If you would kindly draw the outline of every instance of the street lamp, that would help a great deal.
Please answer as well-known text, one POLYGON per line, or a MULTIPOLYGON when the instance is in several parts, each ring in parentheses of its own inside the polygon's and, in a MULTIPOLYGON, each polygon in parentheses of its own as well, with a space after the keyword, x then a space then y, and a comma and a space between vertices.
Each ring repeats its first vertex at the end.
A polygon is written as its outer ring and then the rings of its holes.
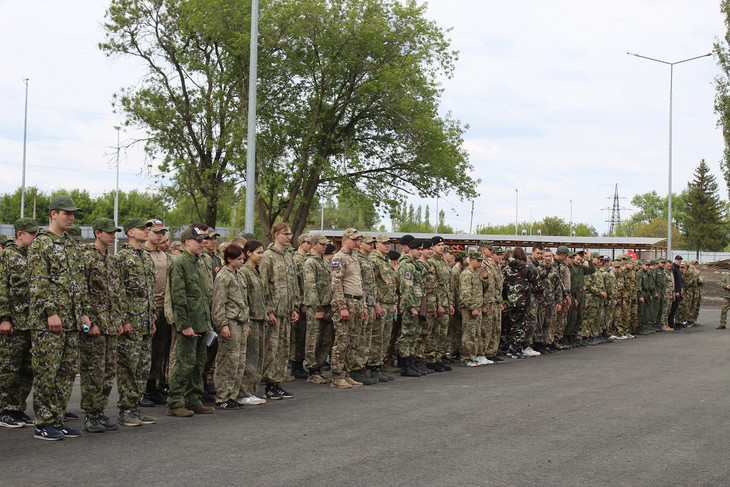
POLYGON ((258 26, 259 8, 259 4, 258 0, 252 0, 250 40, 250 54, 248 103, 247 146, 246 192, 245 199, 245 219, 244 228, 245 232, 253 234, 254 230, 255 179, 256 122, 257 79, 258 26))
POLYGON ((679 64, 698 59, 713 55, 710 53, 685 59, 677 62, 669 62, 645 56, 635 53, 627 52, 627 54, 637 57, 660 63, 670 66, 670 79, 669 102, 669 140, 668 145, 669 149, 668 164, 668 200, 667 245, 667 259, 672 249, 672 122, 673 100, 673 69, 674 65, 679 64))
POLYGON ((518 228, 517 230, 518 224, 518 189, 515 189, 516 195, 515 217, 515 236, 519 235, 518 234, 518 228))
POLYGON ((28 94, 29 78, 24 78, 23 81, 25 84, 25 98, 24 121, 24 130, 23 149, 22 172, 21 198, 20 217, 23 218, 24 216, 25 190, 26 168, 26 158, 27 136, 27 124, 28 102, 28 94))
MULTIPOLYGON (((116 185, 114 201, 114 222, 115 226, 118 226, 119 195, 119 184, 120 144, 120 131, 121 127, 115 125, 114 128, 117 132, 116 171, 116 185)), ((114 240, 114 252, 116 256, 117 250, 117 237, 114 240)))
POLYGON ((572 231, 573 215, 573 203, 571 198, 570 203, 570 217, 569 230, 569 234, 570 236, 572 231))

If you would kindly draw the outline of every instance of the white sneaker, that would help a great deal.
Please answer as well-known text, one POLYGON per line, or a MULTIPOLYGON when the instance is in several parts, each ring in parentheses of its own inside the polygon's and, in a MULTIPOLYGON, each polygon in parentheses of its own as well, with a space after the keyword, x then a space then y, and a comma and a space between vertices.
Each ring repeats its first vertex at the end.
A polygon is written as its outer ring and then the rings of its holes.
POLYGON ((258 397, 255 395, 254 395, 244 398, 237 398, 239 399, 235 400, 241 404, 248 405, 258 405, 265 404, 266 400, 258 397))
POLYGON ((635 335, 631 334, 629 334, 625 336, 627 337, 625 338, 631 339, 636 338, 635 335))
POLYGON ((622 339, 622 338, 615 335, 612 335, 607 338, 610 340, 622 339))
POLYGON ((485 356, 477 356, 475 360, 477 362, 481 365, 485 365, 487 364, 487 360, 485 356))
POLYGON ((626 335, 622 335, 624 336, 617 336, 613 338, 616 340, 624 340, 630 338, 626 335))
POLYGON ((534 350, 530 347, 526 347, 526 348, 522 350, 522 352, 525 356, 530 357, 534 357, 539 356, 542 354, 541 353, 534 350))
POLYGON ((480 364, 474 361, 468 360, 467 360, 463 362, 463 365, 467 367, 478 367, 480 364))

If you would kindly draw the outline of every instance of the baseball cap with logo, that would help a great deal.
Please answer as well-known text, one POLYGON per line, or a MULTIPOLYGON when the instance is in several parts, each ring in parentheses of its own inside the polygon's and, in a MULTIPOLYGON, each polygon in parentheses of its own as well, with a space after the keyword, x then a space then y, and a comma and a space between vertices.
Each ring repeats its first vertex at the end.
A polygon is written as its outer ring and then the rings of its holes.
POLYGON ((345 230, 343 234, 343 238, 353 239, 354 240, 361 238, 361 236, 357 230, 353 228, 349 228, 345 230))
POLYGON ((180 239, 182 243, 183 242, 190 240, 202 241, 203 240, 210 239, 208 235, 203 233, 200 229, 193 227, 194 228, 189 228, 182 232, 180 239))
POLYGON ((154 219, 149 219, 147 223, 151 224, 150 229, 150 231, 155 232, 159 232, 168 231, 168 227, 167 229, 163 224, 161 220, 153 218, 154 219))
POLYGON ((137 228, 150 227, 153 225, 149 221, 145 221, 143 218, 133 218, 126 221, 123 226, 125 235, 130 229, 137 228))

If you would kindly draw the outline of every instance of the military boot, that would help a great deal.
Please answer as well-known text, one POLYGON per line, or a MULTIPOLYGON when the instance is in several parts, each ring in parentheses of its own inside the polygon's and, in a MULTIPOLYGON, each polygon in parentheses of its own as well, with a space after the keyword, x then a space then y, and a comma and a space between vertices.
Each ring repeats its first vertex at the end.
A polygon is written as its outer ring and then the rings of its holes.
POLYGON ((413 357, 412 356, 408 357, 403 357, 401 361, 399 358, 399 365, 402 361, 403 367, 401 373, 402 376, 411 377, 421 377, 422 375, 413 365, 413 357))
POLYGON ((375 382, 370 378, 366 376, 364 369, 353 370, 350 374, 350 376, 353 380, 361 383, 364 385, 373 385, 375 382))

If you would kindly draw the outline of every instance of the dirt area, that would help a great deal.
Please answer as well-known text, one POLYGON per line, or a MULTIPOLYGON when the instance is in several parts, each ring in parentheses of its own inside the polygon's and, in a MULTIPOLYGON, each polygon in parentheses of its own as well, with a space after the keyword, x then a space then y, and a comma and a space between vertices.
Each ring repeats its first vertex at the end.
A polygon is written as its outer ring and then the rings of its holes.
POLYGON ((723 276, 730 271, 726 270, 715 269, 709 268, 705 265, 700 265, 700 271, 704 279, 705 284, 703 288, 703 298, 702 305, 715 306, 720 305, 724 294, 724 291, 720 285, 720 282, 723 276))

